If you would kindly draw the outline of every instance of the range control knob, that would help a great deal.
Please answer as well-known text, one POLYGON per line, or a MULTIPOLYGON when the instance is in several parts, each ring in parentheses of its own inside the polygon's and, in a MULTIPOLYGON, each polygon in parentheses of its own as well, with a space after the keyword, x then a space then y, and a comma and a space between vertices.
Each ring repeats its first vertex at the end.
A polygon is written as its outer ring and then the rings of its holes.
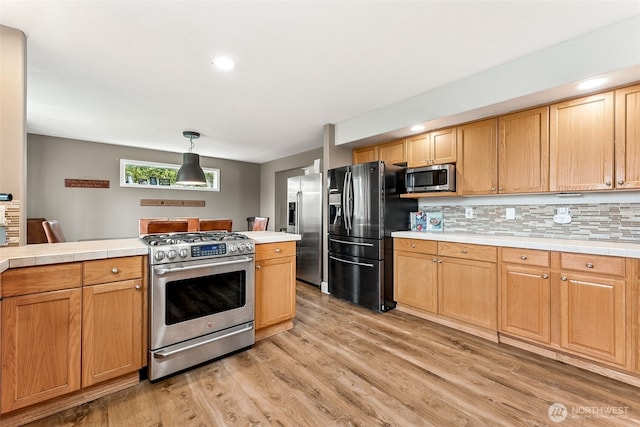
POLYGON ((254 250, 254 246, 253 243, 250 242, 246 244, 246 247, 248 251, 252 251, 254 250))
POLYGON ((232 253, 236 252, 237 249, 235 244, 230 244, 229 247, 229 252, 232 253))
POLYGON ((173 259, 175 258, 177 254, 175 250, 172 249, 168 251, 167 256, 169 259, 173 259))
POLYGON ((179 251, 179 256, 182 258, 186 258, 188 254, 188 253, 187 249, 184 248, 179 251))
POLYGON ((157 251, 154 256, 155 259, 159 261, 163 259, 164 259, 165 255, 164 251, 157 251))
POLYGON ((245 245, 243 243, 239 243, 241 244, 238 244, 238 249, 240 252, 244 252, 245 248, 245 245))

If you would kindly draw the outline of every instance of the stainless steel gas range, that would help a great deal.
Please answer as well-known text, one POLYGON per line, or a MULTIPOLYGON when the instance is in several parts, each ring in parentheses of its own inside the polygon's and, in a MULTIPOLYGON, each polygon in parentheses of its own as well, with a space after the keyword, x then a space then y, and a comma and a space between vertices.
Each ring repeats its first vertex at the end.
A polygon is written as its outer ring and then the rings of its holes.
POLYGON ((149 246, 150 304, 149 377, 152 381, 207 361, 250 346, 254 343, 254 325, 255 249, 253 241, 243 234, 217 231, 209 232, 154 234, 143 236, 142 240, 149 246))

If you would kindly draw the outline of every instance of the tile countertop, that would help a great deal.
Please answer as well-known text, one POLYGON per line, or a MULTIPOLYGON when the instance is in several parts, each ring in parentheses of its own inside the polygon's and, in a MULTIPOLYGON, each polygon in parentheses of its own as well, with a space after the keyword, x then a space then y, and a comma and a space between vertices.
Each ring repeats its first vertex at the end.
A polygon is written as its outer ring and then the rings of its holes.
POLYGON ((271 243, 275 243, 301 240, 301 236, 298 234, 287 233, 283 232, 261 231, 240 231, 239 233, 243 234, 250 238, 254 240, 256 244, 271 243))
POLYGON ((430 240, 509 247, 568 252, 626 257, 631 258, 640 258, 640 243, 630 243, 599 241, 524 237, 516 236, 503 236, 461 233, 397 231, 391 233, 392 237, 430 240))
POLYGON ((4 271, 9 268, 32 266, 110 258, 125 256, 147 255, 149 251, 147 246, 138 238, 101 240, 47 244, 34 244, 22 246, 0 248, 0 272, 4 271))

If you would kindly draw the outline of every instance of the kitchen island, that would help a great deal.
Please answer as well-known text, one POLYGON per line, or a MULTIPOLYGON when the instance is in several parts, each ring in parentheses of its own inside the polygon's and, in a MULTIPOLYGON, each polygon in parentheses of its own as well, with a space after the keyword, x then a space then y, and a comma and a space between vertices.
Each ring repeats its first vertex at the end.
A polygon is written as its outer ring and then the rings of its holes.
MULTIPOLYGON (((147 365, 148 343, 148 261, 149 247, 138 238, 28 245, 0 249, 0 284, 2 316, 2 374, 0 384, 0 425, 18 425, 138 384, 140 380, 139 370, 147 365), (33 367, 44 366, 48 375, 32 375, 33 367)), ((295 241, 300 239, 299 235, 269 232, 245 232, 256 244, 255 267, 256 288, 255 311, 256 340, 290 329, 295 315, 295 241)))

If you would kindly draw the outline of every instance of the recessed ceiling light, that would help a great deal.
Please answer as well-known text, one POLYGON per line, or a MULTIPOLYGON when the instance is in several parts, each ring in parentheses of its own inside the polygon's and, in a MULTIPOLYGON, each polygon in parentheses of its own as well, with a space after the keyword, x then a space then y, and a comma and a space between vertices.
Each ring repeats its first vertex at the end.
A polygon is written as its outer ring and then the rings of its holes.
POLYGON ((606 78, 593 78, 595 79, 590 79, 585 81, 581 83, 577 86, 577 89, 581 90, 585 90, 594 88, 602 85, 608 81, 608 79, 606 78))
POLYGON ((215 66, 222 70, 230 70, 234 68, 235 67, 235 63, 228 57, 221 56, 214 58, 212 62, 215 66))
POLYGON ((423 125, 415 125, 410 128, 411 131, 420 131, 425 129, 425 126, 423 125))

